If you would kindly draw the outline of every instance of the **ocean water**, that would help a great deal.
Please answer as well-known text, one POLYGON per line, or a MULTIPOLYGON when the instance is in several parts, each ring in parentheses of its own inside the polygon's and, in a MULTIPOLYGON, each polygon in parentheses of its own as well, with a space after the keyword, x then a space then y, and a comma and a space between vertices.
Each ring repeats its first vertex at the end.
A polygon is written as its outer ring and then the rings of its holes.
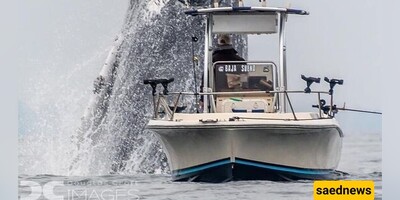
MULTIPOLYGON (((313 181, 276 182, 266 181, 241 181, 216 184, 185 182, 175 182, 171 181, 169 174, 149 174, 121 175, 121 174, 97 176, 62 176, 47 174, 27 175, 19 174, 19 193, 20 199, 40 199, 95 200, 99 199, 110 200, 151 199, 190 199, 273 199, 308 200, 313 198, 313 181)), ((356 134, 354 135, 346 135, 343 141, 343 148, 341 161, 338 170, 346 172, 350 174, 340 179, 349 180, 373 180, 375 184, 375 199, 382 199, 382 145, 381 134, 356 134)))

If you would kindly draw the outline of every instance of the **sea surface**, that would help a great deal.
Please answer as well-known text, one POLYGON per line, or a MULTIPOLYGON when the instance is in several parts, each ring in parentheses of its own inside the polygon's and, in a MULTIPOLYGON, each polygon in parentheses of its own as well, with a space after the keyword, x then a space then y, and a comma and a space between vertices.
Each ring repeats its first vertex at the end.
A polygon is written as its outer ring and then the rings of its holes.
MULTIPOLYGON (((47 174, 27 175, 19 174, 19 193, 20 199, 55 199, 78 200, 115 200, 148 199, 180 199, 184 200, 189 199, 266 199, 276 200, 279 199, 302 200, 308 200, 313 199, 313 181, 278 182, 264 181, 243 181, 215 184, 184 182, 172 182, 168 174, 105 175, 101 176, 62 176, 47 174)), ((346 172, 350 174, 340 179, 353 180, 373 180, 375 184, 375 199, 382 199, 382 142, 380 134, 360 134, 350 135, 344 136, 341 161, 338 170, 346 172)))

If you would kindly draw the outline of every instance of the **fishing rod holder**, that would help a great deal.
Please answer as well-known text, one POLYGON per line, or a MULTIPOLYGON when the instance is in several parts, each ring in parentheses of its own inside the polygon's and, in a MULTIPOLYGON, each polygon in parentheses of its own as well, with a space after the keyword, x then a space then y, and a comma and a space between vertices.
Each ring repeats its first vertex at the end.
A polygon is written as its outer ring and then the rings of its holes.
MULTIPOLYGON (((336 84, 341 85, 343 85, 343 79, 330 79, 326 77, 324 77, 324 79, 330 86, 329 92, 330 98, 330 104, 329 106, 325 106, 325 100, 320 100, 319 106, 318 104, 317 106, 321 109, 319 110, 323 110, 324 113, 331 117, 334 117, 338 112, 337 106, 333 104, 333 96, 334 90, 333 90, 336 85, 336 84)), ((314 105, 313 106, 314 108, 314 105)))
POLYGON ((306 77, 303 75, 301 75, 301 77, 305 82, 306 80, 307 86, 304 90, 305 93, 310 93, 311 91, 310 87, 312 83, 320 83, 320 78, 310 77, 306 77))
POLYGON ((174 78, 169 78, 171 79, 147 79, 143 82, 145 85, 149 83, 152 88, 152 95, 155 96, 156 96, 156 89, 158 84, 161 84, 163 87, 164 88, 163 93, 164 95, 168 95, 168 84, 174 81, 174 78))
POLYGON ((343 79, 330 79, 326 77, 324 79, 326 82, 330 84, 330 88, 329 93, 331 95, 333 95, 333 91, 334 93, 333 88, 334 88, 336 84, 341 85, 343 85, 343 81, 344 83, 343 79))
POLYGON ((171 110, 168 106, 164 97, 169 93, 168 88, 168 84, 174 81, 174 78, 169 78, 171 79, 146 79, 142 82, 146 85, 148 84, 152 87, 153 105, 154 110, 154 114, 153 118, 155 119, 158 119, 159 115, 159 111, 160 105, 164 108, 164 113, 165 113, 170 116, 172 115, 172 111, 171 110), (158 101, 157 98, 157 87, 160 83, 163 87, 163 92, 159 94, 158 101), (161 95, 164 98, 160 98, 161 95))
MULTIPOLYGON (((330 79, 324 76, 324 80, 330 85, 329 93, 330 97, 330 105, 326 105, 326 102, 323 98, 322 100, 319 93, 318 96, 318 105, 312 105, 312 107, 317 108, 319 109, 320 115, 321 117, 321 112, 322 112, 330 117, 334 117, 338 110, 337 106, 333 104, 333 96, 334 90, 333 90, 336 85, 336 84, 341 85, 343 85, 344 80, 340 79, 330 79)), ((305 93, 311 93, 311 91, 310 87, 312 83, 320 83, 320 78, 311 77, 307 77, 301 74, 301 78, 307 83, 307 86, 304 90, 305 93)))

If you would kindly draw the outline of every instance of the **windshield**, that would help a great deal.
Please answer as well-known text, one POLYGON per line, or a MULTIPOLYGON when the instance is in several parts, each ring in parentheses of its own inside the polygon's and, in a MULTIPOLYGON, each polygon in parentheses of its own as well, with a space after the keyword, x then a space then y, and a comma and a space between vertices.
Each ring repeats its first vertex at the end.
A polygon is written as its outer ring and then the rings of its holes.
POLYGON ((269 91, 273 90, 274 86, 273 73, 273 64, 235 64, 230 63, 230 64, 219 63, 214 65, 215 79, 215 91, 218 92, 244 91, 269 91))

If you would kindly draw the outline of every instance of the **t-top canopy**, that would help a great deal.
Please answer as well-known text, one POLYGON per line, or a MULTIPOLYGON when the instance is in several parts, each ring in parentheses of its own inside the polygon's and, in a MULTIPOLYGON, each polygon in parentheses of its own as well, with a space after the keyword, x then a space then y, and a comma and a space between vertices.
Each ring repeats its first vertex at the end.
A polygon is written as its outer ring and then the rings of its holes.
POLYGON ((273 13, 277 13, 275 12, 290 14, 304 15, 308 15, 310 13, 309 12, 302 10, 285 8, 273 7, 220 7, 216 8, 211 8, 197 9, 185 11, 185 14, 192 15, 192 16, 209 14, 226 13, 250 12, 256 12, 273 13))

